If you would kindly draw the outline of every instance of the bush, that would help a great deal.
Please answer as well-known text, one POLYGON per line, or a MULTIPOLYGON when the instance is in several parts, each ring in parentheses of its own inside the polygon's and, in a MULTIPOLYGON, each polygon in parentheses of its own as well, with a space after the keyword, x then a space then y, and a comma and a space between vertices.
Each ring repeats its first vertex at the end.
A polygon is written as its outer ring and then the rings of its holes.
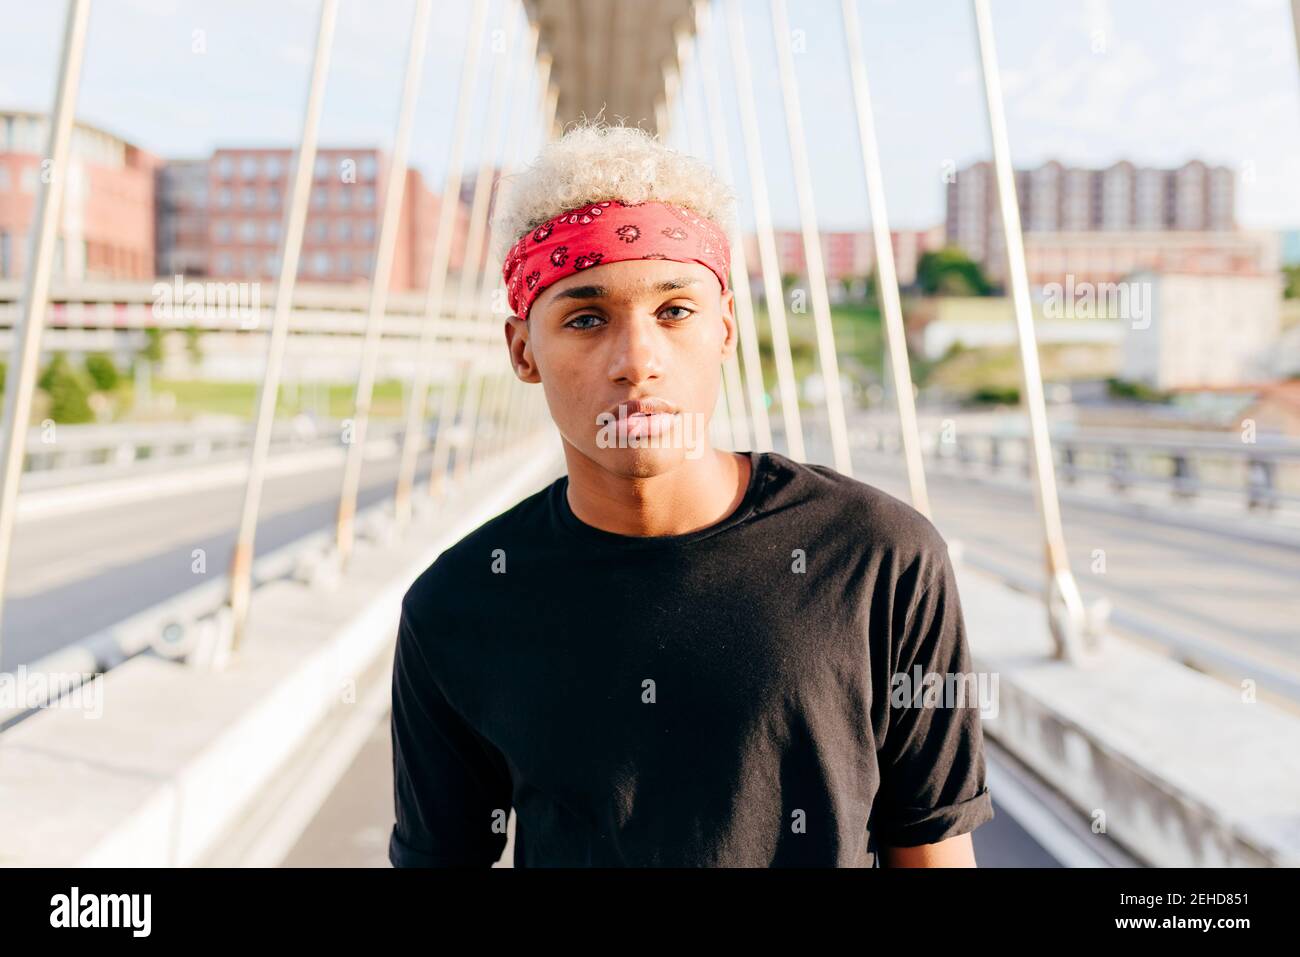
POLYGON ((94 353, 86 357, 85 364, 86 371, 94 383, 96 389, 103 391, 113 391, 121 381, 121 375, 111 357, 106 353, 94 353))
POLYGON ((53 355, 49 364, 38 379, 38 386, 50 396, 49 416, 56 422, 70 424, 91 421, 94 417, 88 401, 91 389, 85 379, 72 367, 64 353, 60 352, 53 355))
POLYGON ((149 363, 158 363, 163 357, 162 330, 156 327, 149 327, 144 330, 145 336, 145 343, 139 351, 139 356, 149 363))
POLYGON ((1142 402, 1162 403, 1168 401, 1168 395, 1141 382, 1123 380, 1115 377, 1106 379, 1108 395, 1113 398, 1142 402))
POLYGON ((978 263, 974 262, 958 247, 946 247, 936 251, 928 251, 919 258, 917 268, 917 281, 923 292, 930 295, 937 294, 961 296, 988 296, 992 290, 978 263))
POLYGON ((1020 389, 1013 386, 1004 388, 992 386, 984 386, 975 390, 970 398, 973 403, 982 404, 1018 404, 1020 400, 1020 389))

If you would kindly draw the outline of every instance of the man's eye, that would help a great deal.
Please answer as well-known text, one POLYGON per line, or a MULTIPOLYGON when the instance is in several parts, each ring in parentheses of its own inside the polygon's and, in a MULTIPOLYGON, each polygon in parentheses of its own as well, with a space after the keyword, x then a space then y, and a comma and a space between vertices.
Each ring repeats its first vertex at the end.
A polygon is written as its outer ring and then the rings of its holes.
POLYGON ((680 311, 682 314, 667 317, 673 319, 684 319, 694 314, 694 311, 687 307, 678 305, 667 307, 664 312, 680 311))
POLYGON ((604 322, 602 317, 592 314, 585 314, 575 318, 564 324, 568 327, 580 329, 594 328, 589 324, 583 324, 585 320, 593 320, 599 322, 604 322))

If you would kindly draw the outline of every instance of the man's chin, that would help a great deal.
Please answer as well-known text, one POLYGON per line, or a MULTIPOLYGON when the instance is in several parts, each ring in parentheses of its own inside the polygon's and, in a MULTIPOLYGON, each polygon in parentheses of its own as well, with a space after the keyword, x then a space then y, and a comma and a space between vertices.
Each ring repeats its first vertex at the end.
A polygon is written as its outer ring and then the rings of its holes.
POLYGON ((594 456, 597 462, 608 471, 628 477, 645 478, 653 477, 671 471, 684 463, 688 457, 686 449, 669 447, 655 448, 651 447, 641 448, 630 447, 626 448, 594 448, 594 456))

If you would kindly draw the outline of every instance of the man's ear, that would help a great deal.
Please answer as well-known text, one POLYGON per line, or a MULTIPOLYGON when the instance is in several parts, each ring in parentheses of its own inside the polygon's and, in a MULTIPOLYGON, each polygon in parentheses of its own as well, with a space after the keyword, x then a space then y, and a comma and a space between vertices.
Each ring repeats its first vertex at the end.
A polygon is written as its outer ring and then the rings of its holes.
POLYGON ((518 379, 530 383, 539 383, 541 379, 534 361, 529 336, 530 331, 527 321, 513 315, 506 318, 504 330, 512 366, 518 379))
POLYGON ((734 292, 730 289, 721 294, 721 318, 724 325, 724 337, 721 358, 725 362, 735 353, 738 347, 738 325, 735 313, 735 303, 734 292))

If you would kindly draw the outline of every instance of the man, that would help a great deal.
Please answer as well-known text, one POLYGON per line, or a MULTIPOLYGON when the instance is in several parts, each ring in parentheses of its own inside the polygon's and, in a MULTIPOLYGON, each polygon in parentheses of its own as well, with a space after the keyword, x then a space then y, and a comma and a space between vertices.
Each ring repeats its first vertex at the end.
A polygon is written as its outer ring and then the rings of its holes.
POLYGON ((551 144, 511 188, 511 207, 499 224, 512 246, 503 264, 512 315, 504 332, 517 377, 541 387, 561 437, 568 474, 483 525, 443 553, 404 597, 394 668, 392 729, 396 814, 388 855, 395 866, 490 866, 504 851, 508 812, 515 811, 514 866, 975 866, 969 832, 992 818, 977 706, 922 696, 917 677, 957 678, 970 670, 963 620, 945 543, 931 524, 910 506, 868 485, 776 453, 726 452, 710 447, 707 425, 719 393, 721 366, 738 344, 726 236, 732 195, 702 163, 669 150, 639 129, 584 124, 551 144))

